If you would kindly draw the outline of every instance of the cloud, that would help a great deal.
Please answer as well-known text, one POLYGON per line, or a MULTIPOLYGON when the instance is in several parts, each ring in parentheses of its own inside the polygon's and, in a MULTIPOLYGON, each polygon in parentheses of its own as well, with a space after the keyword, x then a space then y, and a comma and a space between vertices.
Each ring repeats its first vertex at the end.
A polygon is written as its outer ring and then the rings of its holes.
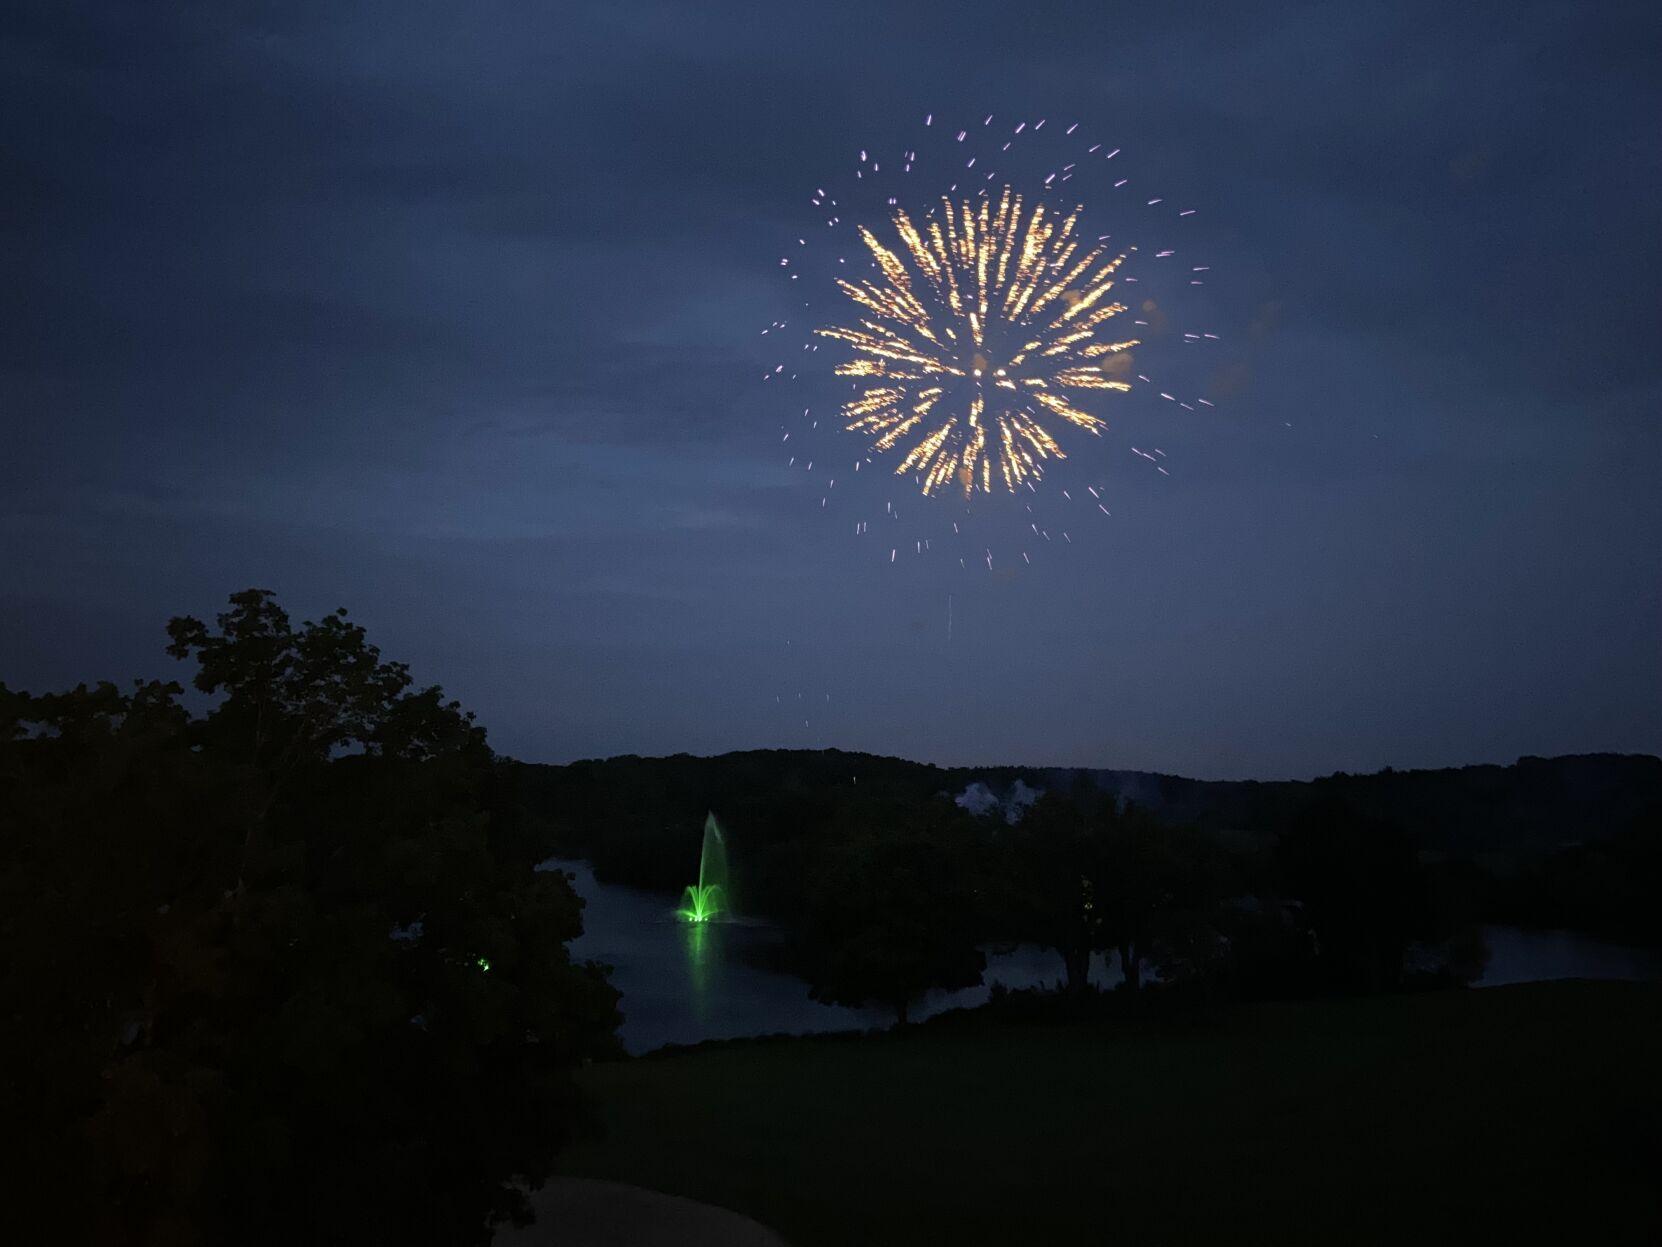
POLYGON ((1290 773, 1581 746, 1657 746, 1657 627, 1653 577, 1631 551, 1662 539, 1653 399, 1662 383, 1658 169, 1651 130, 1662 96, 1650 59, 1662 19, 1647 6, 1207 3, 1116 11, 1108 34, 1093 7, 1041 1, 1014 23, 990 0, 970 0, 946 27, 925 7, 886 4, 410 4, 397 0, 175 5, 143 14, 90 0, 25 1, 0 37, 0 136, 13 172, 0 212, 0 477, 7 499, 5 577, 29 602, 0 653, 24 676, 118 644, 113 620, 212 610, 226 590, 266 579, 379 619, 397 647, 430 648, 500 719, 499 743, 557 750, 761 742, 756 643, 789 628, 861 744, 916 755, 1290 773), (1188 380, 1221 408, 1195 414, 1117 404, 1099 462, 1113 513, 1029 565, 1004 550, 982 579, 927 562, 874 552, 780 455, 781 387, 757 384, 761 329, 786 301, 767 270, 816 181, 865 145, 897 141, 924 111, 1004 115, 1039 108, 1075 113, 1120 135, 1130 176, 1179 189, 1201 206, 1182 244, 1216 266, 1198 298, 1224 340, 1188 380), (1470 708, 1548 679, 1552 697, 1514 696, 1489 730, 1470 708), (959 609, 951 663, 936 652, 937 621, 948 592, 959 609), (1161 478, 1124 448, 1129 439, 1170 452, 1161 478), (1422 654, 1382 675, 1379 654, 1422 654))

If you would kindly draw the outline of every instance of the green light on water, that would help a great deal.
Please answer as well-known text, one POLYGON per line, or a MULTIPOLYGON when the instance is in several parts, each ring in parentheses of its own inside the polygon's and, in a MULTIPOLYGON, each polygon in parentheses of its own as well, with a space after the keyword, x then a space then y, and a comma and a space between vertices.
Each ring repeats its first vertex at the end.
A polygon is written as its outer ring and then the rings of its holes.
POLYGON ((707 818, 704 831, 698 882, 684 889, 682 906, 676 914, 685 921, 693 923, 706 923, 729 910, 726 885, 727 875, 725 844, 719 827, 712 813, 707 818))
POLYGON ((692 991, 692 1000, 695 1016, 701 1021, 711 1021, 710 1013, 716 1006, 716 993, 712 993, 712 977, 717 968, 717 959, 712 944, 720 934, 721 927, 716 923, 688 921, 682 928, 688 961, 688 978, 692 991))

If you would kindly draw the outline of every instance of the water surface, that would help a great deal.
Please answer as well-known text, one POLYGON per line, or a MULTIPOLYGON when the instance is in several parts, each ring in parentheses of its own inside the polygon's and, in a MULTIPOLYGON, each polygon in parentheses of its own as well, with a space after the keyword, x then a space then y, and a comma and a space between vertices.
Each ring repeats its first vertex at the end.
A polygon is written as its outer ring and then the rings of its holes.
MULTIPOLYGON (((771 924, 743 920, 694 924, 676 918, 673 897, 615 884, 599 884, 586 862, 551 861, 538 868, 559 868, 574 876, 573 887, 586 901, 583 936, 572 944, 573 957, 611 964, 613 984, 623 993, 621 1038, 630 1053, 646 1052, 665 1044, 778 1033, 802 1033, 886 1027, 894 1021, 892 1010, 824 1005, 810 999, 804 980, 752 964, 756 953, 782 937, 771 924)), ((1064 973, 1057 953, 1029 944, 989 950, 983 985, 954 992, 932 991, 909 1015, 918 1020, 947 1009, 984 1004, 993 981, 1012 988, 1056 985, 1064 973)), ((1092 964, 1092 982, 1109 987, 1120 978, 1098 956, 1092 964)))
POLYGON ((1576 932, 1558 930, 1544 931, 1489 925, 1482 930, 1491 955, 1477 986, 1483 987, 1568 978, 1662 982, 1662 949, 1651 949, 1613 944, 1576 932))

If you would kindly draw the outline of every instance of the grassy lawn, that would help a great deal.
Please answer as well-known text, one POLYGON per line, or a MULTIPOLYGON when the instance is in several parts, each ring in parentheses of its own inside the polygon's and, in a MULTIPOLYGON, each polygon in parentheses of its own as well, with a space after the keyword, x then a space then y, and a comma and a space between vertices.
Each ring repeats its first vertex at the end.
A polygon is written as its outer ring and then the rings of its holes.
POLYGON ((610 1137, 566 1156, 566 1172, 625 1181, 738 1209, 774 1227, 795 1245, 1244 1242, 1313 1243, 1662 1242, 1662 988, 1626 984, 1557 983, 1412 997, 1253 1006, 1214 1026, 1129 1025, 924 1027, 899 1037, 764 1042, 590 1068, 584 1081, 603 1106, 610 1137))

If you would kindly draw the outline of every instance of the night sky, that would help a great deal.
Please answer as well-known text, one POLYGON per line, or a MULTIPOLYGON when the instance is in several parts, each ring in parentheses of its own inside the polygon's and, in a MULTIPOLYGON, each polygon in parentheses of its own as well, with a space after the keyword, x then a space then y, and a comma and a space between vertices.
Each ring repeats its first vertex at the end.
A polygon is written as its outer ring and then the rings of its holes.
POLYGON ((298 618, 346 605, 384 649, 477 710, 497 749, 528 759, 830 745, 955 764, 1044 763, 1270 778, 1604 750, 1662 751, 1662 156, 1662 18, 1655 4, 958 4, 320 3, 133 5, 55 1, 10 6, 0 32, 0 230, 0 679, 24 689, 177 672, 162 652, 170 614, 211 614, 233 589, 271 587, 298 618), (881 552, 819 509, 820 491, 786 466, 778 434, 790 401, 760 379, 775 358, 759 330, 785 311, 776 259, 811 213, 805 196, 864 147, 903 143, 927 112, 1081 117, 1122 144, 1141 175, 1203 206, 1194 235, 1218 266, 1213 308, 1225 352, 1193 385, 1221 406, 1170 430, 1171 477, 1122 468, 1113 518, 1056 556, 989 572, 881 552))

